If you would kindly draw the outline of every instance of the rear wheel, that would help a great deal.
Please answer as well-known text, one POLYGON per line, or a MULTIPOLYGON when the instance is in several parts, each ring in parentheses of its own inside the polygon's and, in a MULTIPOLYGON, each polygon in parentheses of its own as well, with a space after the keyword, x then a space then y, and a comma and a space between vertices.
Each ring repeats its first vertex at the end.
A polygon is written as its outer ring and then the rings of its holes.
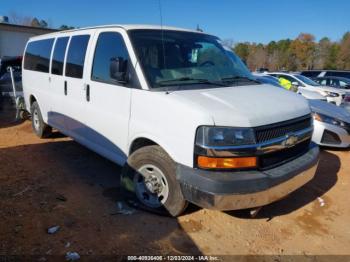
POLYGON ((39 138, 43 138, 47 137, 51 134, 52 128, 46 124, 43 120, 42 115, 38 104, 36 101, 32 103, 31 107, 32 127, 34 132, 39 138))
POLYGON ((175 163, 161 147, 153 145, 144 147, 136 151, 128 158, 128 162, 124 167, 122 174, 122 186, 128 198, 128 199, 137 200, 143 209, 160 214, 169 214, 172 216, 177 216, 181 214, 187 206, 187 202, 184 198, 182 194, 179 182, 176 179, 176 168, 175 163))

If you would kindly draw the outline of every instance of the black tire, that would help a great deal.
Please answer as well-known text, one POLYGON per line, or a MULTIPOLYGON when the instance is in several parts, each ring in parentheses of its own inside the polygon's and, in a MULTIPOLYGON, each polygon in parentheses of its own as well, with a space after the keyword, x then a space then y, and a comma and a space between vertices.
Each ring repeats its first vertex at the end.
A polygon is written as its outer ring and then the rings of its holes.
POLYGON ((32 127, 35 134, 40 138, 44 138, 49 137, 52 131, 52 128, 44 122, 42 116, 39 105, 38 104, 36 101, 34 101, 31 106, 31 111, 32 127))
POLYGON ((126 163, 123 168, 121 179, 121 185, 124 197, 126 198, 129 203, 133 203, 138 202, 137 206, 145 210, 162 215, 170 215, 174 217, 179 216, 187 207, 188 203, 184 198, 179 183, 176 179, 176 167, 175 163, 165 151, 159 146, 153 145, 140 148, 130 155, 126 163), (159 203, 162 205, 156 208, 144 204, 140 199, 136 191, 137 189, 135 178, 140 176, 137 170, 146 165, 153 165, 163 172, 166 179, 166 183, 168 186, 168 193, 167 198, 164 203, 159 203))

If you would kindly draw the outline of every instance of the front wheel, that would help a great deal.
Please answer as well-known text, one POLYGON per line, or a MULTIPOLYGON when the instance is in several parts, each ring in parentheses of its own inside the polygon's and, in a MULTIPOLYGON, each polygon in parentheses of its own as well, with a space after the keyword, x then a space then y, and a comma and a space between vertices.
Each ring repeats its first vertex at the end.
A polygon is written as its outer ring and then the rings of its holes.
POLYGON ((176 168, 175 163, 165 151, 158 146, 146 146, 134 152, 128 159, 127 163, 123 169, 121 183, 129 198, 136 199, 144 209, 157 213, 167 213, 174 217, 180 215, 187 206, 187 202, 184 198, 182 194, 179 182, 176 179, 176 168))

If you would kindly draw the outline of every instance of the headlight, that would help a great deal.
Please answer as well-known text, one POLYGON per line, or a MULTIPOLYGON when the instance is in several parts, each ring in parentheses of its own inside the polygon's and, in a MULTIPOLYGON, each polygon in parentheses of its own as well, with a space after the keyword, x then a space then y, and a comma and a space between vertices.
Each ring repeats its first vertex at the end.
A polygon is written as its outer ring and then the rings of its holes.
POLYGON ((216 127, 202 126, 197 129, 196 140, 196 145, 203 146, 233 146, 248 145, 255 144, 255 137, 253 129, 249 128, 242 128, 220 127, 216 127))
POLYGON ((332 117, 318 113, 313 113, 313 118, 318 121, 330 124, 339 126, 344 127, 346 126, 346 123, 342 121, 332 117))
POLYGON ((328 97, 339 97, 339 94, 337 93, 332 92, 328 91, 321 91, 321 93, 320 91, 321 95, 328 97))

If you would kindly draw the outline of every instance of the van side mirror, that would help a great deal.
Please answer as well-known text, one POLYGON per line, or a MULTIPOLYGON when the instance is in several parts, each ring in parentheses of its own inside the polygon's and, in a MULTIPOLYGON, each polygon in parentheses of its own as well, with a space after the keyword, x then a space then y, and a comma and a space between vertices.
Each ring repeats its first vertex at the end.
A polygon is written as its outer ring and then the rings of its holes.
POLYGON ((127 71, 127 63, 128 61, 121 57, 115 57, 110 59, 110 77, 118 82, 123 83, 125 83, 124 84, 128 82, 127 71))
POLYGON ((295 81, 291 83, 292 85, 297 87, 298 85, 299 87, 299 83, 296 81, 295 81))

